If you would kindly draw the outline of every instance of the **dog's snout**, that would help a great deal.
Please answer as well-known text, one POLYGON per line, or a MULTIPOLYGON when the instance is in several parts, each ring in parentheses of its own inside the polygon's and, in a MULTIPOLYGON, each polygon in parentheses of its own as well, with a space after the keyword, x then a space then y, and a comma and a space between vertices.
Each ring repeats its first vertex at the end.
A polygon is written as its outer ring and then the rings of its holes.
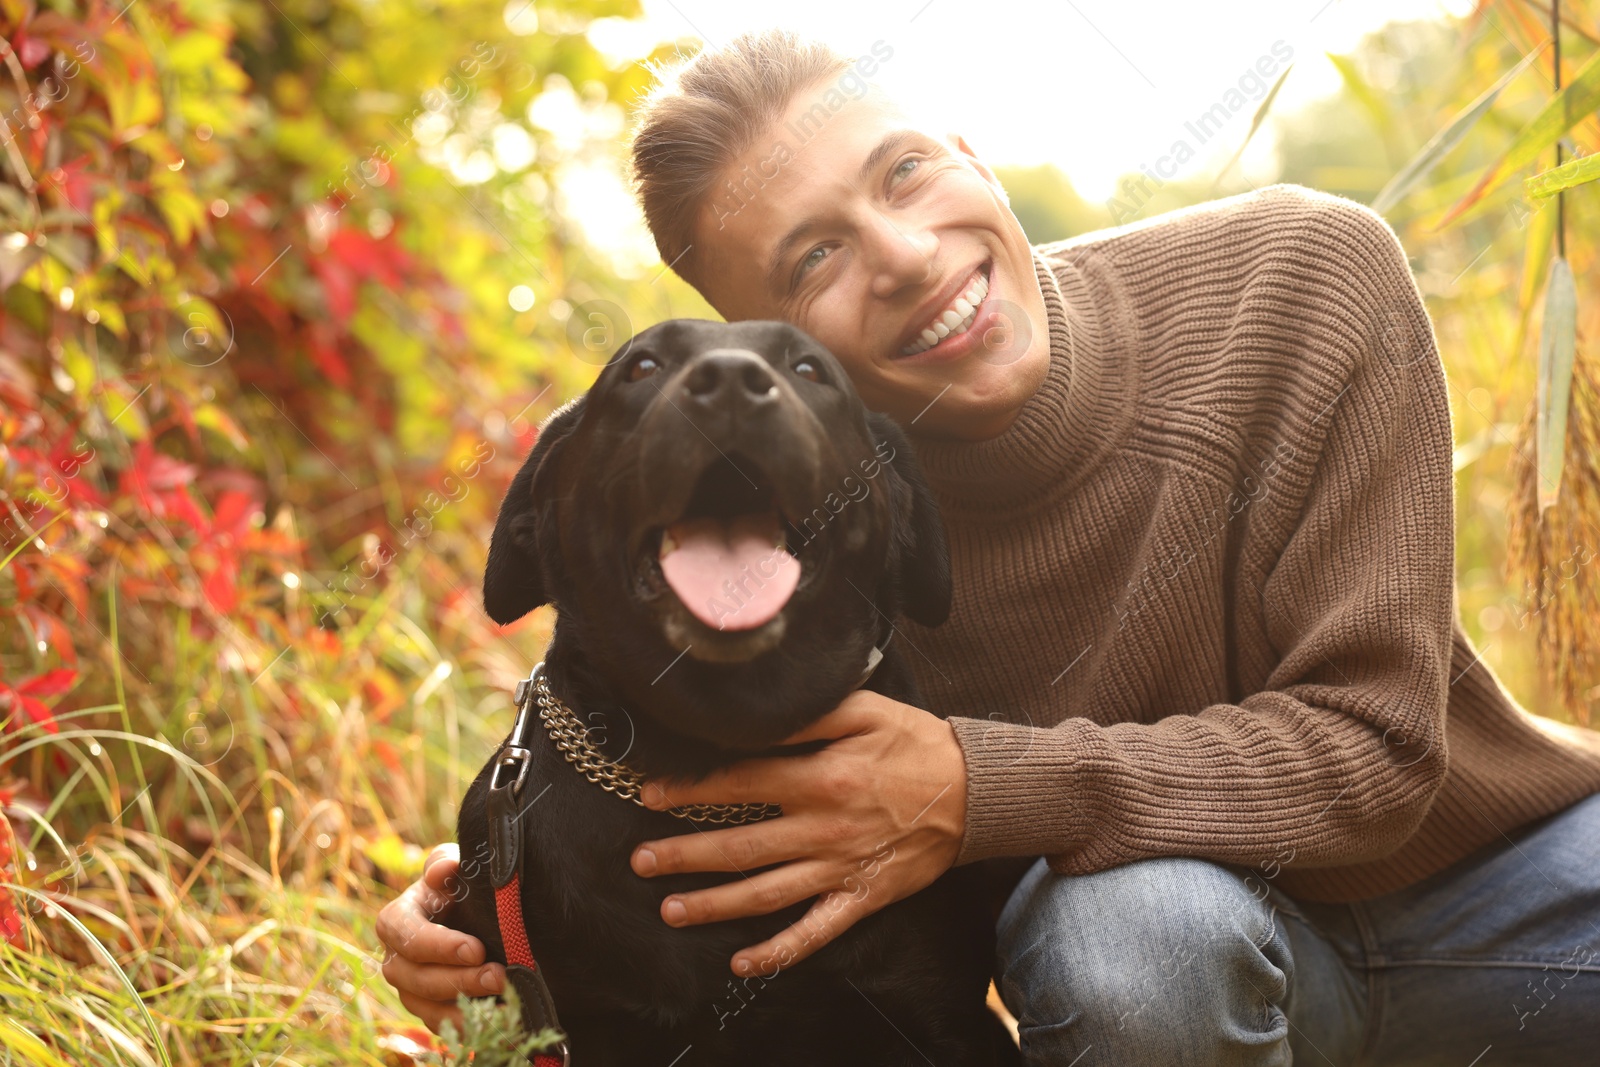
POLYGON ((778 393, 776 379, 766 361, 754 353, 740 349, 714 349, 706 352, 692 362, 684 379, 683 387, 688 398, 694 402, 710 406, 729 402, 762 403, 777 401, 778 393))

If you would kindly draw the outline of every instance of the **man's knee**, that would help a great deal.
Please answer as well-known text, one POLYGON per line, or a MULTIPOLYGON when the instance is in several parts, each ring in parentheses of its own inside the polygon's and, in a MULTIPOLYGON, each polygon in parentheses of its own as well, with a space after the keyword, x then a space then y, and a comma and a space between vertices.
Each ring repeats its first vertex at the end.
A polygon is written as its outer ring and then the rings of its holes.
POLYGON ((1288 949, 1262 884, 1223 867, 1197 860, 1164 859, 1140 862, 1082 877, 1059 876, 1039 863, 1018 885, 1000 918, 998 936, 1001 989, 1022 1027, 1024 1044, 1054 1045, 1053 1054, 1102 1042, 1111 1062, 1139 1062, 1141 1057, 1164 1056, 1169 1063, 1269 1063, 1286 1054, 1287 1024, 1279 1007, 1292 972, 1288 949))

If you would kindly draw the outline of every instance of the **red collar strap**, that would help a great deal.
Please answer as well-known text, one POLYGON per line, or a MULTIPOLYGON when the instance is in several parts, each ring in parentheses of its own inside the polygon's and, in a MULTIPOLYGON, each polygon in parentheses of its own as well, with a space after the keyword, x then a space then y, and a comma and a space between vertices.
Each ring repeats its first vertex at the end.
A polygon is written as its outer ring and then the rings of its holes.
MULTIPOLYGON (((525 744, 532 702, 532 684, 544 666, 537 664, 529 678, 519 681, 516 692, 517 716, 511 734, 494 758, 487 799, 490 846, 490 870, 498 922, 506 958, 508 978, 520 994, 524 1029, 531 1034, 545 1028, 561 1029, 553 1000, 530 948, 521 898, 521 829, 517 822, 526 810, 518 802, 525 784, 532 754, 525 744)), ((563 1039, 556 1052, 535 1053, 533 1067, 570 1067, 569 1044, 563 1039)))

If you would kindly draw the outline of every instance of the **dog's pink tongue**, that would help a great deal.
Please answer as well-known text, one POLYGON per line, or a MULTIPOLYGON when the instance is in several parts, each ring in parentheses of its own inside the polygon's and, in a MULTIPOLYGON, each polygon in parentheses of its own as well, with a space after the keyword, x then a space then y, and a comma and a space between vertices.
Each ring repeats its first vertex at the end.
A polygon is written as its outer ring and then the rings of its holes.
POLYGON ((801 564, 783 548, 774 546, 781 541, 777 514, 739 516, 730 521, 716 518, 691 519, 672 524, 665 531, 659 559, 664 577, 687 609, 706 625, 719 629, 744 630, 761 626, 777 615, 798 585, 801 564))

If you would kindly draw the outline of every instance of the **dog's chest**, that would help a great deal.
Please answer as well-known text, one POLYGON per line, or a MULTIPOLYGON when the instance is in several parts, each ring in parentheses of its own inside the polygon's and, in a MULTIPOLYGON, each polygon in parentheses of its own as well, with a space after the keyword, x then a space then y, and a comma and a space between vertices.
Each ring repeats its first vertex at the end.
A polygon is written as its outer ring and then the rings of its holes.
POLYGON ((629 858, 639 842, 683 834, 710 833, 721 827, 648 811, 586 779, 552 752, 530 776, 530 788, 542 794, 526 815, 523 901, 531 948, 544 969, 559 1008, 566 1002, 648 1017, 671 1026, 716 1019, 717 1004, 726 1003, 734 977, 729 965, 733 954, 779 932, 804 914, 804 905, 795 905, 773 914, 682 928, 669 927, 659 913, 665 896, 724 883, 752 873, 705 873, 640 877, 631 868, 629 858))

